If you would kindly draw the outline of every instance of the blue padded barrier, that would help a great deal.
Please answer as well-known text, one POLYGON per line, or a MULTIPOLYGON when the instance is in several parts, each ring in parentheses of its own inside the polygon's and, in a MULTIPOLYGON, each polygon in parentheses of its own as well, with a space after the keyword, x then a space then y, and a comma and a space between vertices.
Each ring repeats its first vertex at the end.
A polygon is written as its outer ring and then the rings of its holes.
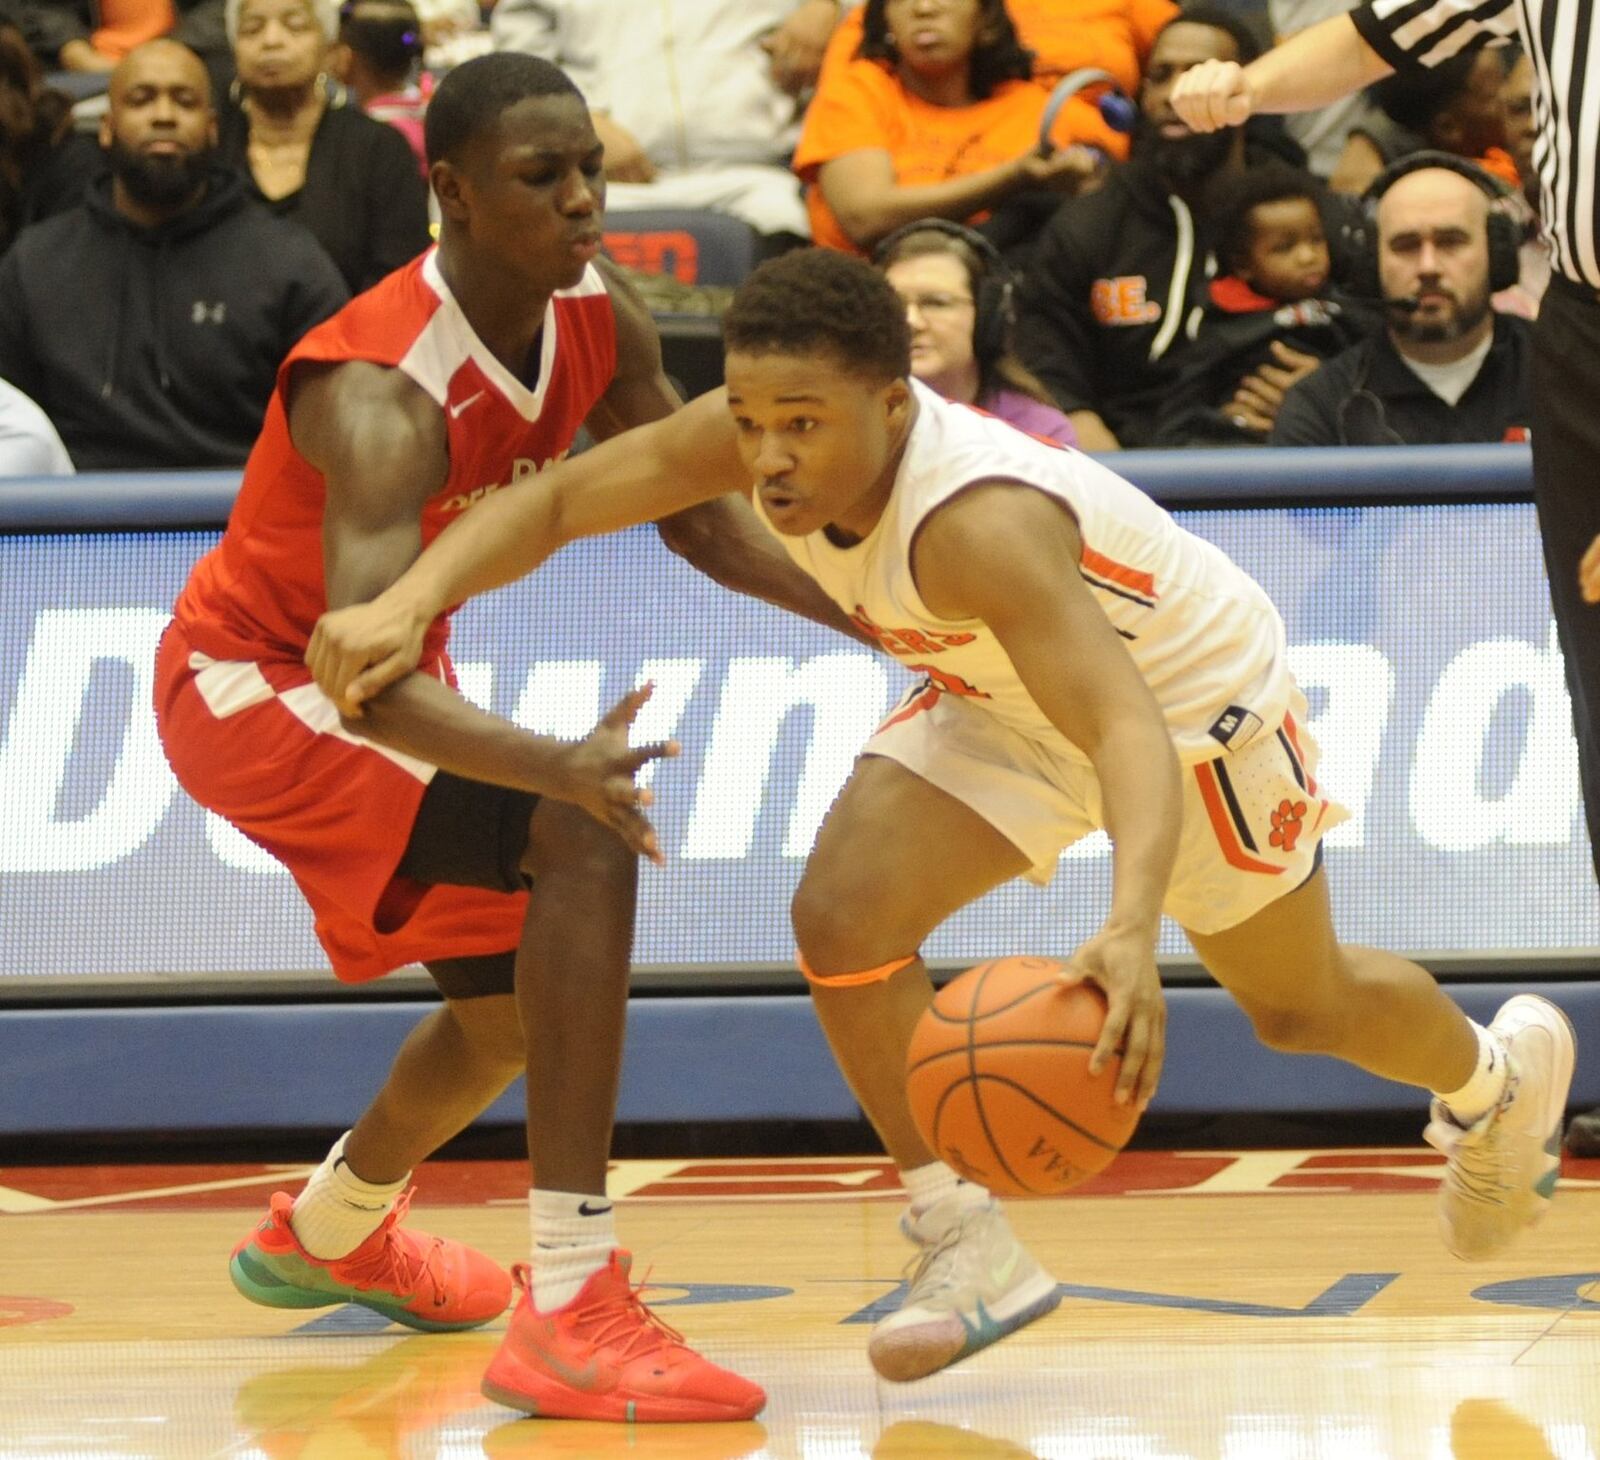
MULTIPOLYGON (((165 1007, 0 1009, 0 1133, 326 1127, 347 1121, 375 1091, 404 1032, 426 1007, 422 1003, 198 1004, 165 1007)), ((803 995, 638 998, 633 1006, 620 1116, 629 1122, 849 1118, 856 1113, 803 995)), ((1524 446, 1486 446, 1309 451, 1132 452, 1112 459, 1115 467, 1165 503, 1232 501, 1251 506, 1368 501, 1520 501, 1530 496, 1529 454, 1524 446)), ((1416 1107, 1414 1094, 1326 1059, 1289 1058, 1260 1048, 1236 1007, 1215 988, 1172 988, 1168 1069, 1157 1108, 1168 1113, 1271 1111, 1288 1113, 1416 1107)), ((239 482, 236 471, 0 481, 0 532, 37 533, 215 526, 225 521, 239 482)), ((1600 1043, 1600 982, 1548 985, 1574 1018, 1586 1047, 1600 1043)), ((1474 1015, 1485 1019, 1509 988, 1482 984, 1459 987, 1459 997, 1474 1015)), ((1600 1062, 1583 1058, 1574 1103, 1600 1104, 1600 1062)), ((488 1113, 497 1123, 521 1121, 521 1094, 514 1091, 488 1113)))
MULTIPOLYGON (((1517 501, 1531 498, 1531 456, 1527 445, 1501 445, 1296 449, 1239 448, 1202 451, 1129 451, 1104 458, 1115 469, 1164 504, 1239 502, 1254 505, 1384 501, 1517 501)), ((240 479, 236 471, 181 473, 109 473, 67 478, 0 478, 0 532, 219 526, 225 523, 240 479)))
MULTIPOLYGON (((93 1010, 13 1010, 0 1019, 0 1134, 333 1127, 347 1122, 372 1098, 402 1037, 428 1006, 398 1002, 378 1005, 234 1006, 93 1010)), ((778 995, 638 999, 632 1006, 618 1118, 633 1123, 855 1118, 857 1107, 837 1072, 806 996, 778 995)), ((1238 1007, 1216 988, 1170 989, 1167 1068, 1154 1109, 1167 1115, 1227 1113, 1310 1114, 1417 1109, 1424 1103, 1418 1093, 1327 1058, 1283 1055, 1259 1046, 1238 1007)), ((1511 992, 1542 992, 1559 1002, 1577 1026, 1580 1052, 1600 1047, 1600 984, 1470 985, 1452 991, 1469 1013, 1484 1022, 1511 992)), ((1600 1061, 1580 1057, 1572 1098, 1574 1109, 1600 1104, 1600 1061)), ((488 1123, 521 1123, 524 1097, 518 1084, 485 1114, 488 1123)))

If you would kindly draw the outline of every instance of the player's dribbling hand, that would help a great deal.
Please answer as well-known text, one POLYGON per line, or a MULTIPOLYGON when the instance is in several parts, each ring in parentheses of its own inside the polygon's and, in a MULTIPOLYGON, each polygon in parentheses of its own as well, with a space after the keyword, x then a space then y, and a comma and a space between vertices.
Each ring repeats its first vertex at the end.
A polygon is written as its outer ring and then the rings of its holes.
POLYGON ((1600 603, 1600 536, 1596 536, 1580 562, 1579 571, 1579 585, 1584 600, 1591 604, 1600 603))
POLYGON ((1243 69, 1237 62, 1206 60, 1191 67, 1180 76, 1170 96, 1170 104, 1181 120, 1197 133, 1209 133, 1224 127, 1242 126, 1253 113, 1253 97, 1243 69))
POLYGON ((680 747, 675 740, 634 747, 629 744, 629 728, 654 690, 651 683, 630 691, 607 712, 584 740, 572 746, 567 760, 567 782, 556 795, 580 806, 598 821, 615 831, 634 852, 659 865, 665 862, 654 829, 643 810, 653 802, 652 791, 637 786, 635 778, 640 769, 654 759, 676 756, 680 747))
POLYGON ((1107 995, 1108 1014, 1089 1064, 1090 1075, 1098 1074, 1110 1059, 1121 1052, 1121 1064, 1115 1092, 1117 1103, 1144 1106, 1155 1095, 1164 1059, 1166 1011, 1150 935, 1101 931, 1078 947, 1061 979, 1064 983, 1093 982, 1107 995))
POLYGON ((382 595, 373 601, 323 613, 316 624, 304 657, 319 687, 347 718, 361 718, 364 702, 412 671, 420 660, 427 622, 418 622, 415 615, 393 605, 382 595))

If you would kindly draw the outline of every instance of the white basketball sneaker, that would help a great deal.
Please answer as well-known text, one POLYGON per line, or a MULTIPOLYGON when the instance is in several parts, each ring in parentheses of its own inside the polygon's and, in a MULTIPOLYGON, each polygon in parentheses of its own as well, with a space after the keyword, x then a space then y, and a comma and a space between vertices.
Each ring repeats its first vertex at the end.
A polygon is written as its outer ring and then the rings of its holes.
POLYGON ((962 1210, 960 1197, 947 1197, 916 1218, 904 1217, 901 1230, 921 1248, 901 1308, 875 1325, 867 1350, 874 1369, 885 1379, 903 1382, 924 1377, 991 1344, 1055 1308, 1060 1300, 1056 1282, 1018 1241, 997 1201, 962 1210))
POLYGON ((1559 1175, 1562 1126, 1576 1056, 1573 1027, 1559 1008, 1537 995, 1517 995, 1502 1005, 1488 1029, 1499 1037, 1509 1054, 1509 1081, 1498 1105, 1468 1128, 1457 1124, 1441 1101, 1434 1100, 1425 1139, 1449 1158, 1440 1194, 1438 1221, 1446 1247, 1461 1260, 1482 1260, 1500 1253, 1522 1230, 1538 1222, 1551 1204, 1559 1175))

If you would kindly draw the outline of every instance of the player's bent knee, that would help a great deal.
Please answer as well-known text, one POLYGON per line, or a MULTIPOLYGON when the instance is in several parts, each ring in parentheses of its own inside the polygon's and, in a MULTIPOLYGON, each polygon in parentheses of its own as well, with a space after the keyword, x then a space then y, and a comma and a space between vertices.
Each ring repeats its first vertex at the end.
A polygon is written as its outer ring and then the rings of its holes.
POLYGON ((904 955, 873 967, 833 973, 822 973, 813 968, 803 953, 797 953, 796 964, 813 991, 819 988, 838 989, 856 988, 887 981, 896 973, 916 961, 917 954, 904 955))
POLYGON ((870 970, 897 958, 909 962, 908 953, 920 946, 921 934, 896 928, 868 907, 860 906, 850 891, 816 881, 802 881, 791 906, 791 919, 803 970, 870 970))

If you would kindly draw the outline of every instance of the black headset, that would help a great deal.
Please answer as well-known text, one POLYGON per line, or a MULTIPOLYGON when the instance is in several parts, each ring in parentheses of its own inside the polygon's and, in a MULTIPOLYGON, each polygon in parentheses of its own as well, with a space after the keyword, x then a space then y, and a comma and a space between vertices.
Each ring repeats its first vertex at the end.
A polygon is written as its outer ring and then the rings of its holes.
POLYGON ((1350 265, 1350 285, 1353 292, 1372 299, 1382 299, 1378 260, 1377 203, 1391 187, 1403 177, 1420 170, 1443 169, 1463 177, 1475 184, 1490 201, 1487 226, 1489 289, 1491 294, 1510 288, 1519 281, 1522 231, 1516 221, 1498 205, 1512 196, 1512 190, 1499 179, 1468 160, 1450 153, 1434 150, 1422 150, 1404 156, 1380 172, 1362 195, 1365 219, 1361 240, 1354 250, 1350 265))
POLYGON ((979 259, 980 268, 974 291, 975 311, 973 334, 973 353, 981 368, 989 366, 1004 353, 1010 342, 1016 319, 1015 292, 1015 275, 993 243, 979 232, 946 219, 930 217, 911 222, 891 232, 876 245, 873 262, 882 269, 896 245, 910 235, 927 232, 941 234, 966 244, 979 259))

